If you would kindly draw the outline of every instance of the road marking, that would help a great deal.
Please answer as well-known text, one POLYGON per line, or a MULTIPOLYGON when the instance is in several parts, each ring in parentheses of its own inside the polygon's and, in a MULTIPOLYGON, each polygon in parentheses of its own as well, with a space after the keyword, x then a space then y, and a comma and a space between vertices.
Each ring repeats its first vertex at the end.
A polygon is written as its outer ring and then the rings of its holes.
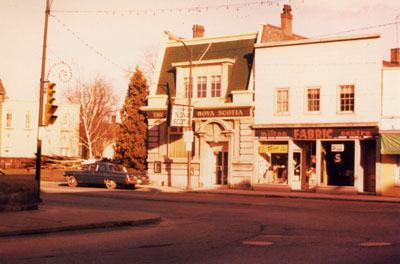
POLYGON ((365 247, 370 247, 385 246, 391 246, 392 244, 393 243, 385 242, 366 242, 358 244, 365 247))
POLYGON ((262 241, 243 241, 242 243, 246 245, 262 246, 266 246, 274 244, 272 243, 274 242, 262 241))

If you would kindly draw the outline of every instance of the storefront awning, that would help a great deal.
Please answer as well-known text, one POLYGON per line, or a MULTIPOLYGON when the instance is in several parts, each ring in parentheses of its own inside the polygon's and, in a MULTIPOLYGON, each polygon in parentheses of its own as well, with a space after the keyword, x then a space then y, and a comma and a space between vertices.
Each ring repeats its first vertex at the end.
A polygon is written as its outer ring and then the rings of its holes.
POLYGON ((381 144, 381 154, 387 154, 400 155, 400 134, 389 134, 384 133, 386 134, 380 134, 381 144))

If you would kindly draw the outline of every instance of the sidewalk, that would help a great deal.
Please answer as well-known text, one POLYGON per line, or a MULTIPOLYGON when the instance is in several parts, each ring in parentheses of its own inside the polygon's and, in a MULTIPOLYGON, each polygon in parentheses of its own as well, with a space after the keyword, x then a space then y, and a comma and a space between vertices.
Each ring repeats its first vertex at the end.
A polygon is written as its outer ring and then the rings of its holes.
POLYGON ((135 211, 118 211, 117 215, 115 211, 92 209, 83 209, 74 207, 70 207, 47 205, 45 203, 40 205, 38 210, 33 210, 13 212, 0 212, 0 237, 26 235, 79 230, 89 229, 108 228, 120 226, 132 226, 156 223, 161 221, 161 217, 155 214, 135 211))

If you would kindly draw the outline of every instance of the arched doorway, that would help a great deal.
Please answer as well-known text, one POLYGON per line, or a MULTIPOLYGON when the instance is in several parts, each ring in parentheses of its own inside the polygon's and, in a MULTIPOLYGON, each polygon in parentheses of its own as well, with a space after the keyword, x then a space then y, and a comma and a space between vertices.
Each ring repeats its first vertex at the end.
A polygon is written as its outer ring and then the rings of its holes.
POLYGON ((221 120, 212 120, 204 123, 199 129, 200 141, 200 148, 201 152, 200 156, 200 178, 201 186, 206 187, 228 187, 230 182, 231 154, 231 137, 232 133, 229 124, 221 120))

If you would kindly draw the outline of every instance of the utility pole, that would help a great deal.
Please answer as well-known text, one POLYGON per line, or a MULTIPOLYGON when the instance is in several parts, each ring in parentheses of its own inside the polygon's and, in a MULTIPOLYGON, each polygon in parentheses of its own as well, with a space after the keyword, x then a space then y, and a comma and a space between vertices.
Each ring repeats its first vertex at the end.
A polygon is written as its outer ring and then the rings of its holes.
POLYGON ((37 138, 37 142, 36 165, 36 172, 35 179, 37 183, 37 197, 39 203, 41 201, 40 194, 40 190, 41 168, 41 156, 42 142, 40 134, 43 126, 43 107, 44 95, 45 73, 46 52, 47 44, 48 19, 50 12, 50 0, 46 0, 45 21, 44 29, 43 46, 42 59, 41 74, 40 81, 39 104, 38 123, 37 138))

